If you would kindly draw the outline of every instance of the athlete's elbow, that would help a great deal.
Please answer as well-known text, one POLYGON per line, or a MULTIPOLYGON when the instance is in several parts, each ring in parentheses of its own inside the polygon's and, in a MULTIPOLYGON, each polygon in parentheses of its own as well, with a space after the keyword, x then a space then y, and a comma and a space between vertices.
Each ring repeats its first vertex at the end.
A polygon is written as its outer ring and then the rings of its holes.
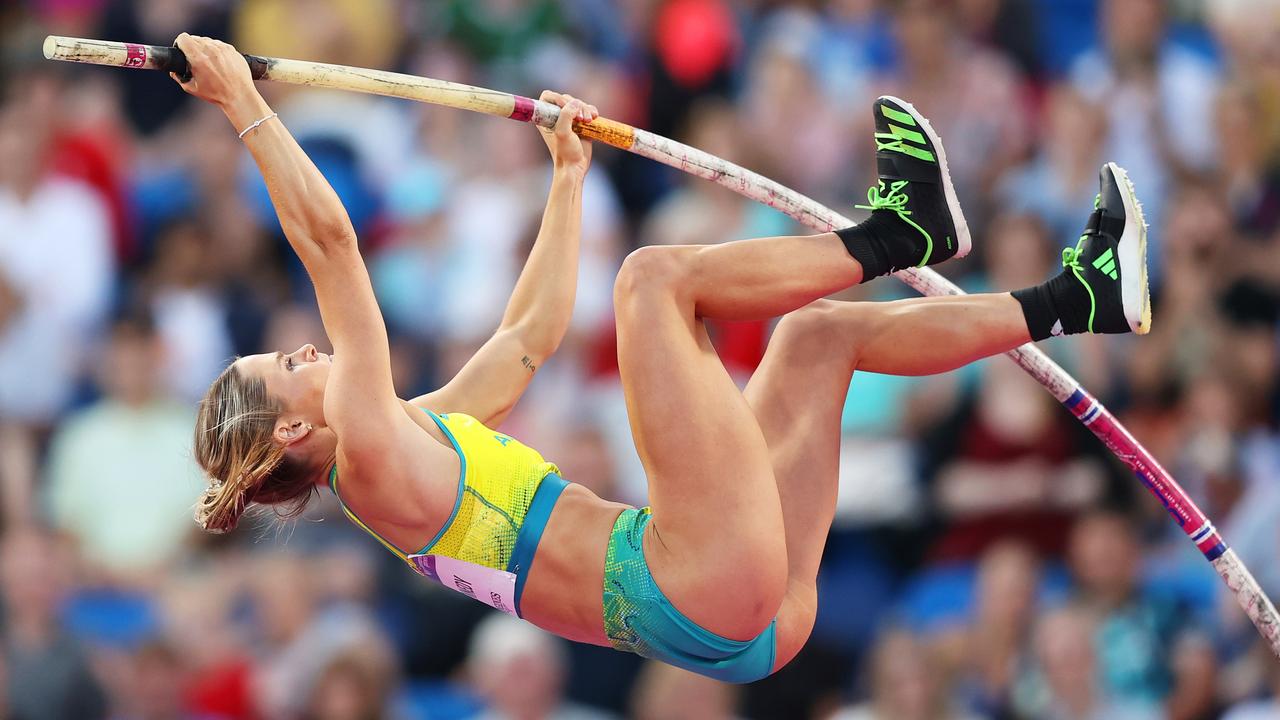
POLYGON ((286 237, 300 250, 312 250, 326 256, 332 252, 350 250, 358 247, 356 233, 345 213, 341 215, 310 213, 282 213, 277 214, 286 237))
POLYGON ((522 355, 522 362, 531 372, 557 351, 567 331, 568 323, 553 322, 547 319, 521 319, 506 323, 498 330, 514 340, 522 355))
POLYGON ((353 249, 357 246, 356 233, 348 215, 340 203, 334 198, 332 202, 327 202, 322 199, 318 202, 298 208, 298 212, 287 215, 282 214, 280 219, 286 230, 291 226, 312 244, 325 251, 353 249))
POLYGON ((309 235, 314 243, 323 251, 346 251, 358 248, 357 236, 351 223, 344 213, 340 218, 331 216, 313 219, 309 226, 309 235))
POLYGON ((325 226, 309 228, 301 234, 306 245, 313 255, 319 259, 326 260, 338 259, 353 253, 359 254, 358 241, 354 231, 349 224, 345 226, 325 226))
POLYGON ((531 333, 522 338, 521 344, 524 349, 525 356, 528 360, 527 367, 531 372, 556 353, 564 337, 565 329, 544 329, 544 331, 531 333))
POLYGON ((556 352, 559 346, 559 341, 543 340, 536 340, 529 342, 521 341, 521 364, 530 374, 535 373, 538 368, 556 352))

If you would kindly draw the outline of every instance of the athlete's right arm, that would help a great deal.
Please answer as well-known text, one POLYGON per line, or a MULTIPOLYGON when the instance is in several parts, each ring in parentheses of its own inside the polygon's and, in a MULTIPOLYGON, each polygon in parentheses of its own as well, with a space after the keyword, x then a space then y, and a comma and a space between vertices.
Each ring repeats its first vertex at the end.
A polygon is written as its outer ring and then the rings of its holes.
POLYGON ((376 446, 391 440, 387 431, 407 419, 395 395, 391 377, 389 345, 385 328, 348 214, 335 192, 278 118, 269 119, 273 113, 254 85, 244 58, 227 43, 183 34, 176 40, 191 65, 192 79, 181 85, 186 92, 220 106, 238 133, 262 121, 242 136, 261 172, 285 235, 313 281, 324 326, 336 352, 325 404, 326 421, 343 437, 344 453, 362 445, 376 452, 376 446))

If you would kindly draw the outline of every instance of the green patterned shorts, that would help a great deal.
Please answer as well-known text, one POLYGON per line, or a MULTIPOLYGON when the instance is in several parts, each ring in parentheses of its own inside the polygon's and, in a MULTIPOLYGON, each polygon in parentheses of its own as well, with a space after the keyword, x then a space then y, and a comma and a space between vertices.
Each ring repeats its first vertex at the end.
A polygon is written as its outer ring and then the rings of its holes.
POLYGON ((605 563, 603 597, 605 631, 614 649, 631 652, 723 681, 740 683, 753 682, 772 673, 776 646, 776 620, 756 638, 746 641, 730 640, 705 630, 677 610, 665 596, 655 582, 644 557, 642 538, 651 517, 650 508, 625 510, 616 520, 608 546, 605 563))

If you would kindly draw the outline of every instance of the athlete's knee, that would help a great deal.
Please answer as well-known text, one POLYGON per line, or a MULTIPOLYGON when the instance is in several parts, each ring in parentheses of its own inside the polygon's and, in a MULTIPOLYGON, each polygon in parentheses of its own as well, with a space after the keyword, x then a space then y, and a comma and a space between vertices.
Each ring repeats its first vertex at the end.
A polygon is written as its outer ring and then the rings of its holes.
POLYGON ((748 639, 766 630, 779 614, 787 593, 787 561, 785 544, 777 542, 764 542, 757 538, 739 537, 728 547, 719 544, 714 556, 701 559, 696 563, 703 568, 701 575, 703 597, 724 621, 712 630, 731 638, 748 639))
POLYGON ((848 306, 853 304, 820 299, 781 317, 775 329, 771 344, 776 342, 783 351, 806 357, 813 357, 816 351, 824 355, 836 350, 849 336, 852 328, 847 328, 843 323, 845 316, 850 314, 848 306))
POLYGON ((837 311, 843 303, 823 299, 819 299, 785 315, 779 321, 775 333, 793 340, 801 340, 806 338, 821 337, 829 338, 837 311))
POLYGON ((652 292, 673 293, 679 290, 686 280, 689 268, 689 254, 687 248, 680 246, 646 246, 631 252, 624 261, 615 281, 614 292, 616 301, 629 299, 652 292))
POLYGON ((876 335, 885 318, 884 303, 835 301, 820 299, 782 317, 773 335, 784 347, 811 359, 816 351, 827 357, 833 354, 856 359, 860 349, 876 335))

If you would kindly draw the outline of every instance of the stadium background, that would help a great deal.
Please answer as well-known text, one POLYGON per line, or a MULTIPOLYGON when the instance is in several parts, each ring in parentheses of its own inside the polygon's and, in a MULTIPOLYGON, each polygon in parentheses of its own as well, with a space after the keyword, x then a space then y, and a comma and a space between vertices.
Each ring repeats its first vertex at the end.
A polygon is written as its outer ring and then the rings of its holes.
MULTIPOLYGON (((46 63, 38 51, 45 33, 166 44, 181 30, 228 39, 249 52, 401 70, 533 95, 546 86, 586 98, 611 116, 720 154, 850 214, 873 176, 870 101, 885 91, 912 100, 943 134, 978 251, 942 270, 971 291, 1016 289, 1047 277, 1089 213, 1099 164, 1109 158, 1129 169, 1150 218, 1156 323, 1149 338, 1078 338, 1046 343, 1048 351, 1110 405, 1213 517, 1274 598, 1280 594, 1280 450, 1276 336, 1280 291, 1280 4, 1273 0, 836 0, 827 3, 705 0, 9 0, 0 3, 0 659, 0 703, 9 718, 713 718, 1217 718, 1280 718, 1280 669, 1202 559, 1134 480, 1037 385, 1002 358, 932 379, 856 376, 844 418, 841 506, 825 557, 818 622, 808 649, 779 676, 734 689, 609 650, 566 644, 420 579, 344 521, 327 495, 301 520, 281 526, 265 516, 225 538, 198 534, 189 513, 202 481, 188 454, 195 401, 231 355, 324 342, 307 279, 283 242, 260 181, 222 114, 183 95, 164 75, 46 63)), ((439 386, 495 325, 538 220, 549 175, 546 154, 529 126, 401 101, 266 85, 260 87, 339 191, 355 222, 391 332, 398 389, 406 396, 439 386)), ((708 243, 798 230, 787 218, 702 181, 604 147, 587 182, 579 300, 570 335, 505 427, 605 497, 643 503, 645 482, 630 442, 613 356, 610 282, 627 251, 651 243, 708 243)), ((725 363, 744 379, 759 359, 770 326, 746 323, 714 328, 725 363)), ((887 279, 848 293, 849 300, 906 296, 905 287, 887 279)))

